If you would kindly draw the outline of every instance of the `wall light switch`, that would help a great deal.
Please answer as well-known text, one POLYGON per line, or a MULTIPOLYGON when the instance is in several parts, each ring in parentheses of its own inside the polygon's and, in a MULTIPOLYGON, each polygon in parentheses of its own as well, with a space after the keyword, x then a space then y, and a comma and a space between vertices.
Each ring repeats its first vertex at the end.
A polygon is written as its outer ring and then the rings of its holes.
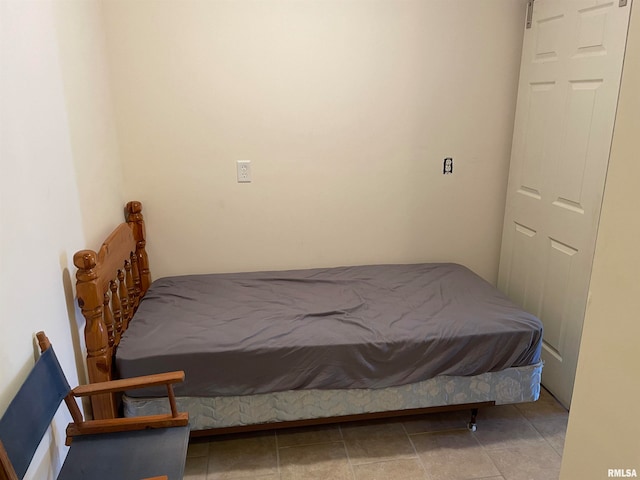
POLYGON ((237 160, 237 183, 251 183, 251 160, 237 160))

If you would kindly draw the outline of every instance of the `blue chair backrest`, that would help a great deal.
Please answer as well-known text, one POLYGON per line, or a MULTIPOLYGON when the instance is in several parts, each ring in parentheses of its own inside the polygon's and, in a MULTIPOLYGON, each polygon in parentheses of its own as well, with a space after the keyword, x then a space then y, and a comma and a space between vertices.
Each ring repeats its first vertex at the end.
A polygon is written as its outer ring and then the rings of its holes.
POLYGON ((51 422, 61 402, 70 391, 69 386, 52 347, 50 347, 41 356, 0 420, 0 439, 3 443, 18 478, 23 478, 40 442, 51 422))

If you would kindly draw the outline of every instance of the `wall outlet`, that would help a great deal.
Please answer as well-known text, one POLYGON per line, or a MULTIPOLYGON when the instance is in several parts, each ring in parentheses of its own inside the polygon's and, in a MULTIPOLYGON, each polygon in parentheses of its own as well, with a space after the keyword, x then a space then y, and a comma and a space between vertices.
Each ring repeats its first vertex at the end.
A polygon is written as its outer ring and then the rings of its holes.
POLYGON ((251 160, 237 160, 237 183, 251 183, 251 160))
POLYGON ((453 172, 453 159, 452 157, 448 157, 444 159, 443 164, 443 174, 452 174, 453 172))

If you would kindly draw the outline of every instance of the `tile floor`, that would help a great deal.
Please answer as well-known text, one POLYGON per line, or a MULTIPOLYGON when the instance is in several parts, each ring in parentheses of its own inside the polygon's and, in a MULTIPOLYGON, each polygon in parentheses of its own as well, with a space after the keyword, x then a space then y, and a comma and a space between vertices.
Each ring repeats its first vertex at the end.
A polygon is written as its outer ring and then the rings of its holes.
POLYGON ((466 412, 426 415, 420 417, 263 432, 192 440, 189 449, 184 480, 248 479, 269 480, 396 480, 466 480, 470 479, 517 480, 558 480, 568 412, 545 390, 536 403, 492 407, 479 411, 477 432, 471 433, 465 428, 470 414, 466 412))

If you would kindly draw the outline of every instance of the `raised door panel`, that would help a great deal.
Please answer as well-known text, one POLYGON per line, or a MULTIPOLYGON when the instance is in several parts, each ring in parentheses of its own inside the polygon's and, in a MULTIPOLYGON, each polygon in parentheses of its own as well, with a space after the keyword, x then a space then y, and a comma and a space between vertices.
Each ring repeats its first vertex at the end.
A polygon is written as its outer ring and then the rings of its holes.
POLYGON ((618 2, 593 0, 535 0, 532 27, 525 32, 504 227, 498 286, 514 300, 542 319, 545 328, 543 355, 544 361, 543 382, 566 406, 570 403, 590 274, 616 109, 630 7, 620 8, 618 2))

